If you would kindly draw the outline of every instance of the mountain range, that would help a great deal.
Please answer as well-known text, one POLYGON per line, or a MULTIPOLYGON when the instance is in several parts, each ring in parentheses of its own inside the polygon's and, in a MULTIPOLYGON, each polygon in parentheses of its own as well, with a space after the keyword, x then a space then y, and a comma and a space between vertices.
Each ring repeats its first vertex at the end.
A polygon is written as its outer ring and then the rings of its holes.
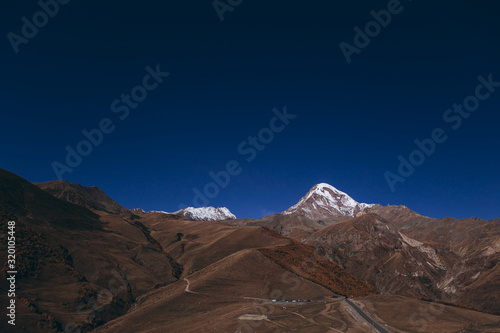
MULTIPOLYGON (((31 183, 10 172, 0 169, 0 233, 5 240, 9 221, 16 221, 17 325, 15 331, 3 320, 0 325, 1 332, 201 332, 208 331, 231 332, 373 332, 377 323, 387 332, 500 332, 500 220, 433 218, 423 216, 406 207, 359 203, 343 192, 325 183, 316 185, 295 205, 281 213, 254 219, 237 219, 227 208, 191 207, 171 213, 126 209, 98 188, 60 181, 31 183), (370 319, 365 318, 357 312, 356 307, 370 319)), ((7 294, 7 248, 1 247, 2 281, 0 285, 3 303, 7 294)))

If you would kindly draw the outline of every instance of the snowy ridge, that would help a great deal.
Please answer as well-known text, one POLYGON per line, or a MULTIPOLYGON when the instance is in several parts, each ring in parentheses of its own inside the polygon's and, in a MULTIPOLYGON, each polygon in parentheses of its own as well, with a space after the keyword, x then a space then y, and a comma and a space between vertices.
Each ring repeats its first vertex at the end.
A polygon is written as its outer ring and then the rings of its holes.
POLYGON ((299 202, 282 213, 286 215, 294 213, 300 214, 312 219, 318 219, 336 217, 353 217, 359 212, 365 209, 373 206, 373 204, 359 203, 345 193, 326 183, 321 183, 314 186, 299 202))
POLYGON ((216 221, 221 220, 236 219, 236 216, 230 212, 228 208, 224 207, 199 207, 201 208, 187 207, 189 208, 182 209, 173 213, 171 213, 182 217, 189 220, 200 221, 216 221))

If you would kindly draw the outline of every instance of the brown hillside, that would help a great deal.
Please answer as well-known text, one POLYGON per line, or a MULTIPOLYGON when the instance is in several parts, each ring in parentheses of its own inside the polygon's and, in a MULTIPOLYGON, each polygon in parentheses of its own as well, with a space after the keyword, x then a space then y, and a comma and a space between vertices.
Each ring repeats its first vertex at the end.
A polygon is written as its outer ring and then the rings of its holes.
POLYGON ((89 210, 74 204, 60 200, 40 189, 18 176, 0 168, 0 210, 17 217, 29 220, 33 223, 40 224, 45 224, 50 223, 51 226, 56 227, 60 226, 66 228, 82 230, 85 229, 89 230, 102 228, 97 215, 89 210))
POLYGON ((86 187, 76 183, 70 183, 64 180, 58 180, 41 183, 32 183, 36 186, 54 196, 65 201, 73 203, 91 210, 102 211, 107 213, 131 217, 132 215, 127 209, 120 205, 112 199, 100 189, 96 186, 86 187))
POLYGON ((375 214, 365 214, 327 227, 312 235, 307 243, 359 278, 369 282, 376 287, 379 292, 401 294, 411 296, 422 296, 438 298, 448 296, 435 286, 443 275, 443 270, 454 258, 448 253, 438 253, 432 248, 423 243, 415 242, 402 234, 391 224, 375 214))
POLYGON ((223 222, 230 225, 245 226, 264 226, 277 232, 284 236, 292 238, 299 241, 304 240, 311 234, 316 231, 319 230, 326 225, 320 221, 314 221, 302 215, 292 213, 294 214, 276 214, 264 217, 258 220, 250 219, 241 219, 226 221, 223 222))
MULTIPOLYGON (((33 326, 29 325, 29 332, 45 331, 51 327, 64 327, 72 322, 83 329, 102 324, 124 313, 135 298, 158 285, 169 283, 177 280, 171 258, 160 248, 149 240, 143 230, 132 222, 118 216, 104 213, 96 214, 85 208, 56 198, 23 179, 0 169, 0 228, 4 234, 8 220, 16 220, 16 244, 18 256, 17 267, 19 271, 17 282, 20 287, 16 294, 17 302, 25 304, 20 310, 20 315, 28 316, 33 326)), ((6 247, 1 247, 0 252, 1 265, 7 261, 6 247)), ((6 281, 3 277, 0 284, 1 293, 6 294, 6 281)), ((0 331, 4 331, 5 320, 1 322, 0 331)))
POLYGON ((291 241, 289 245, 272 248, 260 249, 260 252, 272 260, 285 269, 295 273, 309 280, 319 284, 329 289, 336 294, 352 297, 357 297, 364 296, 376 293, 375 288, 351 274, 332 262, 318 255, 312 250, 304 245, 295 241, 291 241))

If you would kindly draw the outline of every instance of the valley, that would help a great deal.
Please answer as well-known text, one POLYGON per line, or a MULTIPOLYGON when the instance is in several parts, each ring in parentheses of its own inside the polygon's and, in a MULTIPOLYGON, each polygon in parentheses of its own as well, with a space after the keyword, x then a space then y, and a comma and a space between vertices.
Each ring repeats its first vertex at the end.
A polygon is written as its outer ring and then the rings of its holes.
MULTIPOLYGON (((373 332, 375 328, 382 332, 496 332, 500 331, 499 270, 499 220, 482 220, 430 219, 402 206, 382 206, 375 204, 361 204, 327 184, 319 184, 287 212, 256 219, 238 219, 226 208, 192 208, 172 213, 129 210, 117 203, 97 187, 87 187, 62 181, 33 184, 5 170, 0 170, 0 213, 2 234, 10 221, 16 221, 18 273, 16 287, 18 332, 373 332)), ((3 300, 8 288, 3 277, 0 286, 3 300)), ((2 332, 13 332, 11 327, 1 326, 2 332)), ((6 258, 7 250, 2 247, 0 256, 6 258)), ((1 273, 5 277, 7 269, 4 265, 1 273)))

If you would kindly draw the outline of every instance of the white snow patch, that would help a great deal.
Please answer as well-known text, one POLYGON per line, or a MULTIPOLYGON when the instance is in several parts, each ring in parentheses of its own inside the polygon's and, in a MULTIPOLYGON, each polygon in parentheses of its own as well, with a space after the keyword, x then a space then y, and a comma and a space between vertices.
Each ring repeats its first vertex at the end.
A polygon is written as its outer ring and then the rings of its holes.
POLYGON ((179 210, 171 214, 178 215, 190 219, 200 221, 212 221, 232 219, 236 219, 236 216, 230 212, 228 208, 224 207, 201 207, 197 208, 191 207, 179 210))
POLYGON ((347 194, 326 183, 321 183, 316 185, 295 205, 283 212, 286 215, 302 211, 307 213, 311 212, 309 207, 311 206, 315 209, 321 208, 332 213, 334 215, 339 213, 346 216, 354 217, 356 212, 361 211, 374 205, 374 204, 359 203, 352 198, 347 194))

